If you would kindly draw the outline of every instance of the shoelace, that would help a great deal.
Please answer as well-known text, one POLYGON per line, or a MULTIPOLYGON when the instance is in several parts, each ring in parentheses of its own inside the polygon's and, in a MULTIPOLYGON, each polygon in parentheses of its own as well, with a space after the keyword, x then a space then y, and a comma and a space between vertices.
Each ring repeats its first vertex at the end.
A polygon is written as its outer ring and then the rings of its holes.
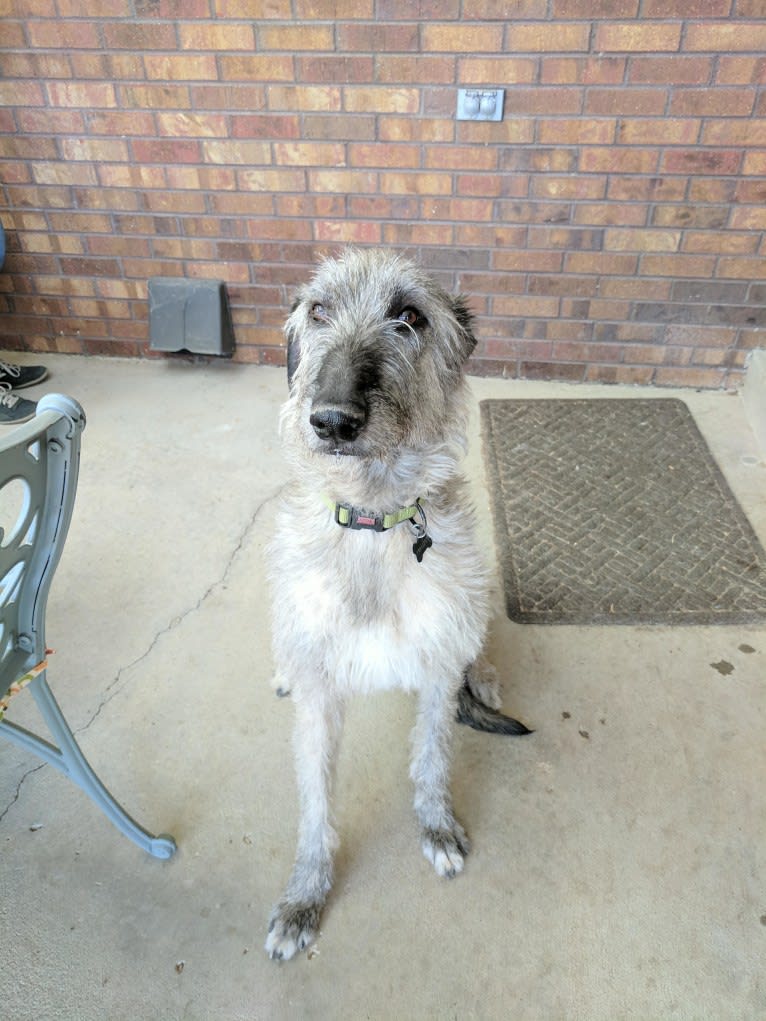
POLYGON ((15 407, 22 398, 12 392, 11 384, 5 381, 0 381, 0 391, 2 395, 0 398, 0 406, 4 406, 10 409, 11 408, 15 407))
POLYGON ((14 378, 18 378, 22 372, 18 366, 0 361, 0 370, 3 374, 8 375, 14 378))

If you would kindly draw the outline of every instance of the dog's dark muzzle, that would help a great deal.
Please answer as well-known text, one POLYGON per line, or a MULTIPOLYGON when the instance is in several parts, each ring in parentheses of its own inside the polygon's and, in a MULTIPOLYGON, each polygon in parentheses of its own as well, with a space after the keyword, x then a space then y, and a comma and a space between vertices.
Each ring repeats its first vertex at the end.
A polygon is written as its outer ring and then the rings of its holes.
POLYGON ((357 440, 367 424, 368 416, 367 392, 372 378, 371 366, 367 360, 348 360, 339 349, 329 353, 322 365, 316 381, 316 394, 312 404, 309 420, 316 435, 335 451, 352 453, 353 449, 346 449, 357 440))

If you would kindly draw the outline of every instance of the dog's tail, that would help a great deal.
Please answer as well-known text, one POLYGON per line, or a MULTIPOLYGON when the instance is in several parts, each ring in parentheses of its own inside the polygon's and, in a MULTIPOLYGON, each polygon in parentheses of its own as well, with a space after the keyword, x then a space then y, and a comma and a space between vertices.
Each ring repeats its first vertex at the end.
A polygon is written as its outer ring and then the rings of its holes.
POLYGON ((457 721, 479 731, 512 736, 519 736, 534 733, 522 723, 486 705, 474 696, 466 681, 458 692, 457 715, 457 721))

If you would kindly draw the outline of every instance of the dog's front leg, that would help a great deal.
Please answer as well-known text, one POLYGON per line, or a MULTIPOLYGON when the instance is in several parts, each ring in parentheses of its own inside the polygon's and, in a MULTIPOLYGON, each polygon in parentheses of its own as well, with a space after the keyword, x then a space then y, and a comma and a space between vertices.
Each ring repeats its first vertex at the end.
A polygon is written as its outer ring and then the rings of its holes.
POLYGON ((297 698, 294 743, 300 805, 299 833, 296 860, 291 876, 282 898, 272 913, 265 948, 272 959, 285 960, 306 948, 317 935, 320 914, 332 884, 333 855, 337 845, 337 837, 331 821, 331 800, 337 749, 343 723, 343 705, 341 700, 324 691, 297 698))
POLYGON ((440 876, 453 877, 463 869, 464 858, 471 847, 464 830, 454 815, 449 784, 451 745, 456 700, 453 687, 434 684, 420 690, 417 721, 413 733, 413 754, 411 764, 411 776, 415 785, 415 810, 422 827, 422 847, 425 855, 440 876))

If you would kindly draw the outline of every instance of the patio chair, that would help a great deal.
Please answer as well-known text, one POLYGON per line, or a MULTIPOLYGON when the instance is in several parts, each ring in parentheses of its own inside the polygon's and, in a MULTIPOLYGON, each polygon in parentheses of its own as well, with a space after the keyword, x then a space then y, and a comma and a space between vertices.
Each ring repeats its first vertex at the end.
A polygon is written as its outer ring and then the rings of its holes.
POLYGON ((0 506, 5 507, 0 530, 0 734, 27 751, 32 751, 79 786, 126 836, 148 853, 160 859, 170 859, 177 847, 169 835, 153 836, 130 817, 106 789, 84 757, 48 685, 45 620, 48 591, 67 536, 77 485, 81 433, 85 424, 84 410, 74 399, 53 393, 40 400, 34 419, 0 435, 0 506), (27 685, 56 745, 4 718, 11 697, 27 685))

